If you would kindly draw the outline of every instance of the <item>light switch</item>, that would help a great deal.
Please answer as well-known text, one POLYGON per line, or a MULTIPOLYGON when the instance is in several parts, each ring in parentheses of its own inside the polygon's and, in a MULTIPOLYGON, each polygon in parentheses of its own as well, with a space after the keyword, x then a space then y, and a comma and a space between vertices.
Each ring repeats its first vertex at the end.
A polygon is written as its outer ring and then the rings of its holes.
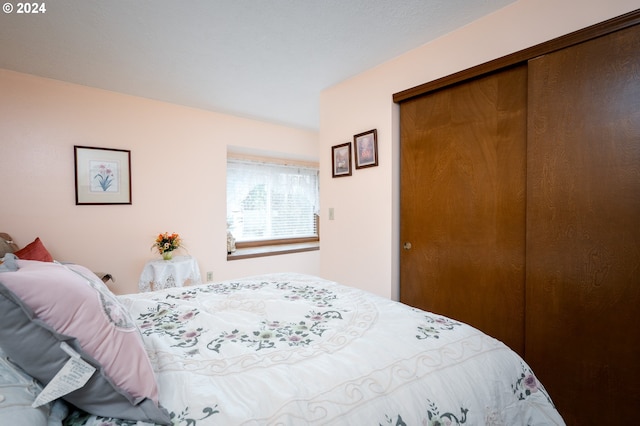
POLYGON ((329 208, 329 220, 333 220, 335 219, 334 212, 334 208, 329 208))

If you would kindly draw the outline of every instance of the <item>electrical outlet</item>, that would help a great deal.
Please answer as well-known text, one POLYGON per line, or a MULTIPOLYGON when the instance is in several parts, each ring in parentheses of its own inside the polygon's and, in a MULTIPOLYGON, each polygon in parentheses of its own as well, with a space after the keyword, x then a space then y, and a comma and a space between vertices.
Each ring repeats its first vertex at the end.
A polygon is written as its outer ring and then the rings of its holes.
POLYGON ((335 218, 334 212, 334 208, 332 207, 330 208, 329 209, 329 220, 334 220, 335 218))
POLYGON ((208 271, 206 274, 206 278, 207 282, 211 282, 213 279, 213 273, 212 271, 208 271))

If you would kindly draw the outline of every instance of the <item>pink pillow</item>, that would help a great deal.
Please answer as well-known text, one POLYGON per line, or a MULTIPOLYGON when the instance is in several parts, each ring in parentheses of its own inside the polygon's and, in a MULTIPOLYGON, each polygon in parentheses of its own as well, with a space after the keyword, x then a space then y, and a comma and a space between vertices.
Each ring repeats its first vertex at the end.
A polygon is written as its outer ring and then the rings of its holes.
POLYGON ((54 362, 44 354, 61 353, 58 347, 60 336, 67 336, 77 341, 87 362, 99 364, 99 374, 105 378, 98 387, 85 387, 62 398, 92 414, 136 420, 151 421, 162 424, 170 424, 168 413, 158 405, 158 391, 154 373, 137 327, 126 310, 98 277, 84 266, 23 260, 18 260, 18 271, 0 273, 0 294, 9 299, 2 304, 3 326, 6 330, 0 332, 0 344, 7 354, 14 357, 16 363, 31 375, 45 384, 58 372, 54 362), (19 299, 14 301, 28 306, 35 320, 21 326, 11 325, 17 314, 11 305, 12 293, 19 299), (46 343, 47 339, 40 337, 33 342, 28 342, 40 330, 29 328, 28 333, 22 328, 36 326, 42 322, 56 333, 52 343, 46 343), (6 293, 1 287, 8 289, 11 293, 6 293))
POLYGON ((20 259, 25 260, 34 260, 44 262, 53 262, 53 258, 41 241, 39 237, 32 242, 26 246, 19 250, 13 253, 20 259))

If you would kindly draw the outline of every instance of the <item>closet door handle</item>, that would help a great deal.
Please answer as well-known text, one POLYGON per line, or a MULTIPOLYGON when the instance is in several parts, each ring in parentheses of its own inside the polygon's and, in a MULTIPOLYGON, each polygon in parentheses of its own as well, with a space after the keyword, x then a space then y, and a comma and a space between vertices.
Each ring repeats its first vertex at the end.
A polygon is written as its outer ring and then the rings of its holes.
POLYGON ((403 248, 406 250, 410 250, 412 248, 412 244, 410 242, 406 242, 403 244, 403 248))

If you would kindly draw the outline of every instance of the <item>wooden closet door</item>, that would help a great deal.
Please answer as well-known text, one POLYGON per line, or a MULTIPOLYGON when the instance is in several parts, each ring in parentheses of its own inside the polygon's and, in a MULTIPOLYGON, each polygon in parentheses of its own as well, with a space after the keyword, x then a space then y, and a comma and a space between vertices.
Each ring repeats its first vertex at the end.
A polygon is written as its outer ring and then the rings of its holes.
POLYGON ((400 300, 407 304, 466 322, 503 341, 519 353, 523 354, 524 336, 525 175, 526 101, 527 78, 526 67, 520 66, 401 103, 401 248, 400 300))
POLYGON ((567 424, 635 423, 640 402, 640 333, 638 329, 640 306, 640 30, 634 27, 532 60, 529 64, 529 111, 527 212, 526 319, 526 359, 547 389, 567 424))

